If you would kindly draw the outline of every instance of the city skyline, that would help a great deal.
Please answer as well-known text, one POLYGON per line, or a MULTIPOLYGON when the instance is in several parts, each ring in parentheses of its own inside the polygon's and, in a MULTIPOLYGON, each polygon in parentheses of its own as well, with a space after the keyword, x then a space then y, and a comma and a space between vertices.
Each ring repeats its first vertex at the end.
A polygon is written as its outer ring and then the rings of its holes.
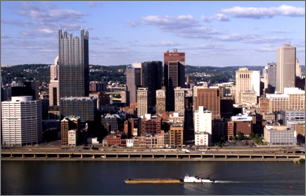
POLYGON ((259 65, 263 66, 270 62, 276 62, 276 49, 284 44, 289 43, 296 48, 299 61, 301 65, 305 65, 305 2, 173 2, 94 2, 1 2, 1 64, 11 65, 33 63, 45 63, 52 64, 58 52, 56 38, 59 27, 73 34, 73 36, 78 35, 81 27, 90 31, 89 42, 89 64, 110 65, 128 64, 153 60, 158 61, 163 61, 163 53, 174 48, 186 53, 186 65, 203 66, 230 66, 259 65), (10 57, 14 52, 14 58, 10 57))

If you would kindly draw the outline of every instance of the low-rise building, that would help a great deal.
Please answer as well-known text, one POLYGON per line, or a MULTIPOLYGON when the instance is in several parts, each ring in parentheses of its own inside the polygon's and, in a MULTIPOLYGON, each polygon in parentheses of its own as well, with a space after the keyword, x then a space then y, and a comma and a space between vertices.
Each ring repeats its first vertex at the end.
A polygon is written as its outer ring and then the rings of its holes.
POLYGON ((285 126, 276 126, 266 125, 264 129, 264 140, 270 145, 296 145, 297 140, 297 136, 296 131, 289 128, 285 126))
POLYGON ((77 130, 75 129, 71 130, 69 130, 68 133, 68 146, 75 147, 77 144, 77 130))
POLYGON ((176 124, 172 124, 170 127, 169 134, 170 132, 170 145, 173 146, 179 146, 183 145, 184 127, 182 123, 174 123, 176 124))

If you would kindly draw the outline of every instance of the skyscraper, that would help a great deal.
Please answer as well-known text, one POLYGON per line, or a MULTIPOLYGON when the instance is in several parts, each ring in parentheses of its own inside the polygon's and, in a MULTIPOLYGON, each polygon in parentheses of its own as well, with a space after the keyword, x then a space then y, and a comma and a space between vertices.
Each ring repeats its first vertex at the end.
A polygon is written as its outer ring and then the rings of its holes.
POLYGON ((166 102, 167 107, 167 111, 174 111, 174 88, 177 87, 182 87, 183 89, 185 82, 185 53, 183 52, 177 52, 177 48, 173 50, 175 51, 171 52, 168 51, 164 53, 164 85, 166 86, 167 96, 167 104, 166 102))
POLYGON ((25 144, 38 143, 42 140, 42 104, 41 100, 33 100, 31 96, 13 96, 11 101, 4 101, 1 103, 2 107, 2 128, 1 126, 2 131, 3 145, 6 146, 21 146, 25 144))
POLYGON ((59 69, 58 60, 58 56, 57 56, 54 61, 54 65, 50 65, 50 76, 49 93, 49 106, 59 106, 60 101, 59 94, 59 72, 58 74, 59 69))
POLYGON ((238 72, 237 70, 236 73, 236 86, 235 99, 235 103, 241 103, 241 99, 240 94, 242 91, 254 90, 257 94, 257 96, 260 96, 260 71, 256 71, 248 70, 248 68, 244 67, 246 68, 239 68, 238 72))
POLYGON ((89 95, 89 50, 88 46, 89 34, 87 30, 86 32, 82 29, 80 33, 80 38, 76 36, 72 38, 72 33, 68 36, 66 31, 59 30, 58 34, 59 50, 58 56, 59 72, 59 98, 70 97, 84 97, 89 95))
POLYGON ((164 114, 162 113, 166 112, 166 91, 164 86, 163 89, 156 90, 156 114, 164 114))
POLYGON ((162 66, 162 62, 160 61, 150 61, 148 62, 143 62, 141 66, 141 83, 142 87, 146 87, 148 90, 148 106, 150 107, 154 107, 156 103, 156 90, 161 89, 162 85, 162 77, 163 73, 162 66))
POLYGON ((129 103, 126 104, 133 103, 137 101, 137 89, 141 84, 141 69, 140 67, 132 66, 128 66, 126 70, 126 80, 127 92, 127 96, 129 96, 129 103))
POLYGON ((144 117, 148 112, 148 92, 147 88, 138 88, 137 93, 137 116, 139 117, 143 116, 144 117))
POLYGON ((277 66, 276 63, 268 63, 268 91, 266 92, 270 93, 274 93, 275 92, 276 84, 276 70, 277 66))
POLYGON ((276 82, 276 91, 281 92, 279 93, 284 93, 284 88, 287 87, 295 87, 296 66, 296 47, 292 46, 289 44, 283 44, 283 46, 277 48, 277 61, 276 82))

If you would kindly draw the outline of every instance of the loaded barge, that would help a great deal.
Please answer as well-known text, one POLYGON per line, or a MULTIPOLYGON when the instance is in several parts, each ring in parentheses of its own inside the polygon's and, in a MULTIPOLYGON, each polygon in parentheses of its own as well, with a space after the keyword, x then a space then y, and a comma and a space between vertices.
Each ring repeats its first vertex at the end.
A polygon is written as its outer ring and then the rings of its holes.
POLYGON ((182 181, 182 180, 178 178, 145 178, 141 179, 127 179, 123 181, 127 184, 141 184, 156 183, 161 184, 172 183, 170 184, 181 183, 182 181))
POLYGON ((197 176, 189 176, 187 173, 184 178, 185 179, 175 178, 152 178, 134 179, 127 179, 123 181, 127 184, 139 184, 156 183, 160 184, 171 183, 171 184, 178 183, 183 183, 181 182, 190 183, 214 183, 214 180, 210 180, 210 178, 201 178, 197 176))

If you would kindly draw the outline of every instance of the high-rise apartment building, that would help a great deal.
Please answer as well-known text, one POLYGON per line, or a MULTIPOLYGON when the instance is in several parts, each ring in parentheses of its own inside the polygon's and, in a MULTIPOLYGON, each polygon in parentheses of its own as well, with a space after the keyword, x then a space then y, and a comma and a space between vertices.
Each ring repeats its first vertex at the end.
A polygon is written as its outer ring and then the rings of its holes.
POLYGON ((148 112, 148 92, 147 88, 138 88, 137 93, 137 116, 139 117, 143 116, 144 117, 148 112))
POLYGON ((276 91, 281 92, 279 93, 284 93, 284 88, 287 87, 295 87, 296 66, 296 47, 292 46, 289 44, 283 44, 283 46, 277 48, 277 62, 276 83, 276 91))
POLYGON ((194 93, 193 102, 194 100, 193 106, 193 110, 198 110, 200 106, 202 106, 208 110, 210 110, 212 114, 212 118, 215 119, 219 119, 221 118, 220 103, 220 93, 218 88, 212 88, 198 87, 194 87, 194 93))
POLYGON ((42 107, 41 100, 32 100, 32 96, 13 96, 11 101, 5 101, 1 102, 2 108, 1 106, 2 118, 2 141, 4 146, 21 146, 25 144, 39 143, 42 139, 42 107))
POLYGON ((156 90, 156 114, 164 114, 162 113, 166 112, 166 91, 164 86, 163 89, 156 90))
POLYGON ((267 93, 274 93, 276 88, 276 71, 277 67, 276 63, 275 63, 271 62, 273 63, 268 63, 268 88, 267 93))
POLYGON ((89 34, 82 29, 80 33, 80 38, 76 36, 68 35, 66 31, 59 30, 58 34, 59 50, 58 56, 59 72, 59 98, 70 97, 85 97, 89 95, 89 50, 88 46, 89 34))
POLYGON ((146 62, 143 62, 141 65, 141 85, 142 87, 146 87, 148 90, 148 107, 154 107, 156 103, 156 91, 157 89, 161 89, 162 85, 162 75, 163 77, 162 62, 160 61, 150 61, 146 62))
POLYGON ((256 71, 248 70, 248 68, 239 68, 238 72, 237 70, 236 73, 236 88, 235 99, 235 103, 241 103, 241 99, 240 94, 241 91, 252 90, 254 90, 257 94, 257 96, 260 96, 260 71, 256 71))
POLYGON ((137 102, 137 88, 140 87, 141 83, 141 67, 133 66, 128 66, 126 70, 126 78, 127 94, 129 97, 127 104, 128 104, 132 103, 137 102))
POLYGON ((167 96, 167 104, 166 102, 167 111, 173 111, 174 109, 174 88, 180 86, 180 87, 184 87, 185 81, 185 53, 183 52, 177 52, 177 48, 173 50, 175 51, 171 52, 168 51, 164 53, 164 85, 166 86, 167 96))

